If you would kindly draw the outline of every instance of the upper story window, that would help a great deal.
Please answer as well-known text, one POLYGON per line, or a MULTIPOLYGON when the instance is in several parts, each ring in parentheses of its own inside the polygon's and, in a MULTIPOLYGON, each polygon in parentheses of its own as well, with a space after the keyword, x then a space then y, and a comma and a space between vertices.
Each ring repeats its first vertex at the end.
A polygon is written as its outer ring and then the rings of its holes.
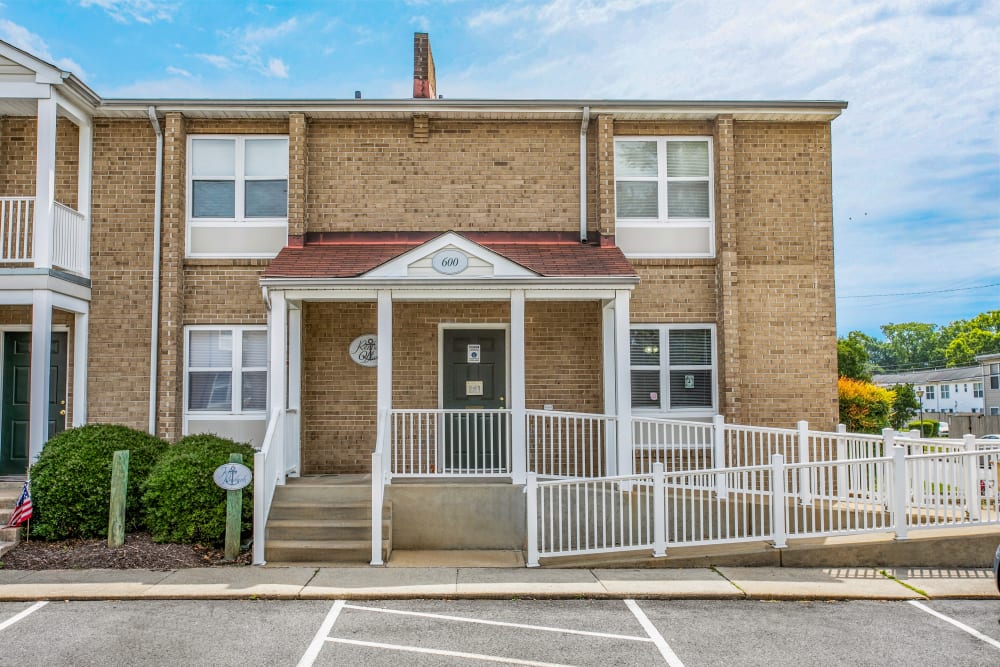
POLYGON ((706 257, 714 255, 714 224, 712 143, 709 137, 620 137, 615 139, 615 186, 616 242, 629 257, 706 257))
POLYGON ((979 382, 975 382, 973 385, 973 390, 974 398, 981 398, 984 396, 983 383, 979 382))
POLYGON ((990 390, 1000 389, 1000 363, 994 363, 989 365, 990 380, 990 390))
POLYGON ((941 387, 941 398, 945 399, 950 398, 950 385, 944 384, 941 387))
POLYGON ((931 400, 935 399, 935 385, 928 385, 926 388, 926 398, 931 400))
POLYGON ((188 257, 272 257, 285 245, 287 237, 288 185, 288 138, 284 136, 262 136, 205 135, 189 137, 188 149, 188 220, 187 245, 188 257))

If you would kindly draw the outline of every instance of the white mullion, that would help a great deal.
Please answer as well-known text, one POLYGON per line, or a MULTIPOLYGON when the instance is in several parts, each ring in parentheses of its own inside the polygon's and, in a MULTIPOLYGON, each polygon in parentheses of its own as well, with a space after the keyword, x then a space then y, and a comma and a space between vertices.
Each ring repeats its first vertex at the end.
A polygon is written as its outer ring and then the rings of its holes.
POLYGON ((657 176, 658 186, 657 190, 658 194, 658 204, 659 208, 657 218, 657 222, 666 222, 669 218, 667 203, 667 151, 665 138, 661 138, 656 140, 657 152, 657 164, 658 172, 657 176))
POLYGON ((235 148, 234 153, 236 161, 235 170, 235 216, 237 221, 243 221, 246 219, 245 212, 245 137, 237 137, 235 140, 235 148))
POLYGON ((660 354, 660 398, 661 396, 660 408, 663 412, 670 409, 669 390, 669 374, 670 370, 669 359, 669 329, 661 325, 659 328, 660 354))

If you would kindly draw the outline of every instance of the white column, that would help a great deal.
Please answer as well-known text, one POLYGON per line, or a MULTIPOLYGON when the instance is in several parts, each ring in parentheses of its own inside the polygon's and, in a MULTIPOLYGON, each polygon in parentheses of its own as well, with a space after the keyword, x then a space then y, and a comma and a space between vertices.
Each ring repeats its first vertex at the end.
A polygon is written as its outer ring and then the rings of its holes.
MULTIPOLYGON (((602 312, 603 385, 604 407, 604 415, 615 415, 617 411, 616 384, 616 363, 614 302, 609 300, 603 303, 602 312)), ((606 474, 612 476, 617 474, 617 459, 616 448, 617 438, 615 421, 608 421, 605 434, 606 450, 606 457, 605 464, 606 474)))
POLYGON ((279 409, 284 409, 286 405, 286 373, 287 325, 288 315, 284 292, 280 291, 274 291, 269 294, 271 307, 268 315, 269 351, 269 377, 268 410, 270 414, 279 409))
POLYGON ((32 329, 30 371, 29 460, 32 465, 37 459, 48 437, 49 417, 49 386, 51 362, 52 322, 52 294, 47 290, 34 290, 33 295, 32 329))
POLYGON ((377 409, 376 413, 379 417, 379 427, 382 423, 381 415, 392 409, 392 316, 392 295, 390 290, 379 290, 377 297, 377 409))
POLYGON ((288 399, 287 404, 289 409, 300 409, 301 405, 302 352, 302 312, 300 303, 289 303, 288 322, 288 399))
POLYGON ((81 252, 83 259, 84 276, 90 277, 90 250, 91 208, 92 158, 92 126, 88 123, 79 125, 79 157, 78 178, 77 209, 84 217, 87 232, 82 240, 84 247, 81 252))
POLYGON ((629 312, 630 294, 629 290, 616 290, 614 313, 615 353, 615 392, 616 398, 618 466, 617 475, 631 475, 633 471, 633 462, 634 458, 632 446, 630 363, 630 316, 629 312))
POLYGON ((510 309, 511 341, 510 345, 511 355, 511 385, 509 407, 512 413, 511 437, 512 443, 511 468, 513 484, 522 484, 526 483, 527 461, 525 382, 525 299, 523 290, 512 290, 510 309))
POLYGON ((76 312, 74 321, 73 384, 72 423, 73 427, 79 427, 87 424, 87 389, 89 358, 88 353, 89 323, 89 314, 76 312))
POLYGON ((34 266, 41 268, 47 268, 52 266, 53 238, 54 188, 56 156, 56 132, 57 104, 54 98, 38 100, 37 127, 36 180, 33 244, 34 266))

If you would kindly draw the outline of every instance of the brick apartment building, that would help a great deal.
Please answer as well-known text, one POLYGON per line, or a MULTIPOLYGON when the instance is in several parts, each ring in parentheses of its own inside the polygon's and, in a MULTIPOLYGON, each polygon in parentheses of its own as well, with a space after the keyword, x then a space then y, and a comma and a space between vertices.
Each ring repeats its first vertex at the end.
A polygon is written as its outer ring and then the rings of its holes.
MULTIPOLYGON (((483 411, 450 427, 480 432, 479 445, 453 433, 464 450, 434 465, 524 478, 525 412, 544 410, 612 416, 620 425, 638 415, 790 426, 802 419, 829 430, 837 418, 830 124, 847 105, 829 101, 719 102, 439 99, 428 36, 416 34, 413 100, 103 100, 75 76, 0 42, 0 328, 3 334, 2 473, 21 473, 53 431, 90 422, 117 422, 173 439, 190 432, 216 432, 262 445, 270 423, 283 416, 284 474, 369 472, 381 415, 398 411, 396 429, 430 429, 426 411, 483 411)), ((634 432, 620 428, 606 436, 619 454, 606 454, 608 470, 627 470, 634 432)))

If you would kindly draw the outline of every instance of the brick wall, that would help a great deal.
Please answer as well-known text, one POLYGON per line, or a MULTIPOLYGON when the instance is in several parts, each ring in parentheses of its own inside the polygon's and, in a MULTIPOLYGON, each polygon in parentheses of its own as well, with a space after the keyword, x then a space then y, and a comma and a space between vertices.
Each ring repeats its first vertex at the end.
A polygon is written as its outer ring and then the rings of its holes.
MULTIPOLYGON (((33 117, 0 117, 0 196, 35 196, 37 140, 37 120, 33 117)), ((57 122, 56 145, 55 192, 56 200, 75 209, 77 202, 79 155, 79 131, 75 124, 61 117, 57 122)))
POLYGON ((185 261, 183 320, 184 325, 205 324, 236 325, 261 325, 267 323, 267 313, 259 282, 260 275, 268 264, 267 260, 212 260, 192 259, 185 261))
POLYGON ((94 126, 91 258, 92 295, 89 340, 90 367, 88 377, 89 421, 117 423, 144 430, 148 427, 151 323, 155 146, 155 136, 148 121, 122 121, 96 120, 94 126))
POLYGON ((462 122, 431 118, 427 144, 413 141, 411 121, 357 122, 312 120, 308 129, 307 231, 482 230, 523 231, 544 229, 575 232, 579 227, 579 122, 462 122))

